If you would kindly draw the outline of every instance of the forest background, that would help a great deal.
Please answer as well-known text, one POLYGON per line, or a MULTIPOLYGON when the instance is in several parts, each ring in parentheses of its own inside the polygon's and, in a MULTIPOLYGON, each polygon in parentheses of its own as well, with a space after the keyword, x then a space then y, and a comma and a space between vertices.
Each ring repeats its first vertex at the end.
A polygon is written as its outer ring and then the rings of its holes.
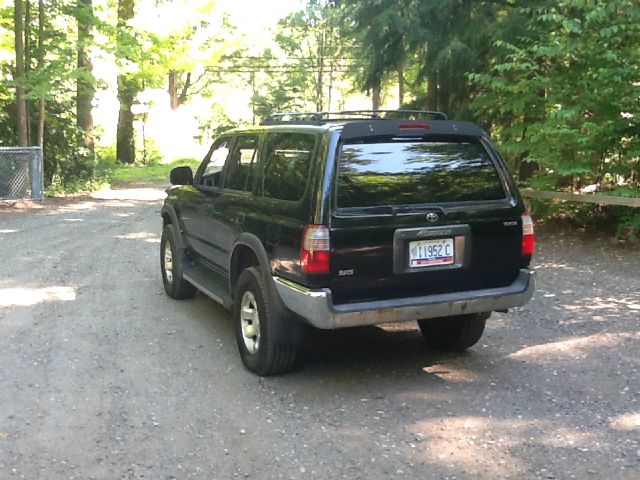
MULTIPOLYGON (((298 0, 271 2, 243 0, 0 0, 0 146, 44 146, 45 183, 50 193, 95 187, 115 170, 143 166, 150 171, 160 164, 202 157, 214 135, 233 126, 255 123, 273 111, 309 111, 394 108, 442 110, 455 119, 476 121, 494 138, 521 187, 640 198, 640 4, 635 0, 298 0)), ((533 204, 538 216, 562 218, 580 226, 606 228, 621 237, 637 240, 640 235, 640 214, 636 208, 544 203, 533 204)))

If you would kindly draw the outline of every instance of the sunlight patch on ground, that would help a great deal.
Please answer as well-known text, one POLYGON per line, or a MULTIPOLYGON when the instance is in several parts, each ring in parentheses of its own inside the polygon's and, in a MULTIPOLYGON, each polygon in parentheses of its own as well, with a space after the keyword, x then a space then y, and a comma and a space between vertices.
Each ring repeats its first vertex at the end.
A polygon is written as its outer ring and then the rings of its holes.
POLYGON ((555 448, 588 448, 597 443, 597 439, 593 433, 586 432, 575 430, 565 427, 553 428, 541 438, 540 442, 555 448))
POLYGON ((546 363, 557 360, 561 357, 567 357, 572 358, 585 356, 591 348, 611 348, 615 347, 620 343, 626 340, 640 340, 640 333, 600 333, 594 335, 566 340, 542 344, 523 348, 509 355, 509 357, 522 360, 531 361, 535 363, 546 363))
POLYGON ((95 211, 98 205, 96 202, 88 201, 84 201, 76 203, 69 203, 53 210, 47 213, 50 215, 57 215, 61 213, 72 212, 95 211))
POLYGON ((120 208, 125 207, 129 208, 136 205, 132 203, 125 203, 117 201, 109 202, 82 201, 75 203, 69 203, 53 209, 45 214, 50 215, 58 215, 68 213, 90 212, 95 211, 100 207, 111 207, 120 208))
POLYGON ((131 200, 148 201, 163 200, 166 196, 165 190, 154 188, 131 188, 129 189, 119 189, 115 190, 105 189, 91 194, 92 198, 104 200, 131 200))
POLYGON ((565 270, 570 271, 575 270, 575 267, 563 263, 547 262, 538 262, 536 265, 536 269, 544 269, 561 270, 565 270))
POLYGON ((518 473, 526 470, 521 460, 508 453, 520 443, 525 430, 531 423, 518 419, 504 420, 473 416, 429 419, 409 426, 411 435, 421 443, 414 444, 430 462, 437 463, 454 470, 461 469, 471 478, 502 478, 506 476, 517 478, 518 473), (488 455, 494 459, 490 464, 484 461, 488 455))
POLYGON ((471 382, 479 378, 477 374, 469 369, 461 368, 452 365, 442 364, 435 364, 423 368, 424 372, 437 377, 444 381, 456 383, 471 382))
POLYGON ((640 413, 626 413, 612 418, 609 424, 612 429, 626 431, 636 430, 640 430, 640 413))
POLYGON ((120 235, 115 238, 129 240, 143 240, 149 243, 160 243, 160 239, 158 235, 154 233, 144 232, 138 232, 134 233, 128 233, 124 235, 120 235))
POLYGON ((608 298, 604 299, 599 297, 594 297, 591 303, 588 303, 580 305, 565 305, 564 308, 570 311, 576 311, 584 309, 592 311, 603 310, 616 310, 620 309, 629 310, 640 311, 640 301, 636 299, 630 299, 624 298, 620 299, 614 298, 608 298))
POLYGON ((59 301, 72 301, 76 299, 76 289, 71 287, 48 287, 44 288, 10 288, 0 289, 0 307, 19 306, 29 306, 44 302, 59 301))

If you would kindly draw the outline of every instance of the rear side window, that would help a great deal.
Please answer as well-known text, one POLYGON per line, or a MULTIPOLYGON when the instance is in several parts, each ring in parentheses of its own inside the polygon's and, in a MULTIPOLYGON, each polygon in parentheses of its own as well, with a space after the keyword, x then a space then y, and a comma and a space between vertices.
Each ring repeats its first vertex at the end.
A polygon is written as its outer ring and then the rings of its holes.
POLYGON ((282 133, 272 134, 267 137, 267 142, 262 183, 262 190, 263 196, 282 200, 297 201, 301 199, 304 193, 308 179, 308 175, 316 140, 314 135, 310 134, 292 133, 282 133))
POLYGON ((500 178, 487 152, 480 143, 447 141, 415 142, 401 142, 359 143, 343 145, 339 160, 337 202, 339 208, 473 201, 504 199, 505 193, 500 178))

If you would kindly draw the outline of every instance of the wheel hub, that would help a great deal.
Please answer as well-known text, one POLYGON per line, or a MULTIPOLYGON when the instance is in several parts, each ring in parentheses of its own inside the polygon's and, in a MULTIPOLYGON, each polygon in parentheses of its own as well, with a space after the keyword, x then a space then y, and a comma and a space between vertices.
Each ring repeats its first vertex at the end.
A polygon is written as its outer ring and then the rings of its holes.
POLYGON ((164 269, 165 277, 168 283, 171 284, 173 283, 173 259, 170 242, 166 241, 163 254, 164 256, 164 269))
POLYGON ((249 353, 254 354, 258 351, 260 339, 260 322, 258 309, 256 300, 252 292, 248 291, 245 291, 242 297, 240 309, 240 319, 243 338, 244 343, 249 353))

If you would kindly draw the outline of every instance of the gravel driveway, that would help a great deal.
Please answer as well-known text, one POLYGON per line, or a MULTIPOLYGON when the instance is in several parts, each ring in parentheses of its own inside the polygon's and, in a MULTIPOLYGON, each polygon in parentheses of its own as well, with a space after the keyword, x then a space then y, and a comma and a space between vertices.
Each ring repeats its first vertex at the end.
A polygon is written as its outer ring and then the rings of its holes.
POLYGON ((44 204, 41 209, 0 209, 0 479, 224 479, 235 478, 334 479, 442 478, 640 479, 640 250, 605 241, 560 234, 538 235, 538 292, 530 304, 506 314, 494 314, 480 343, 464 355, 443 355, 427 349, 413 324, 314 333, 305 346, 296 372, 283 377, 260 379, 244 371, 237 353, 229 314, 206 297, 180 302, 169 299, 163 291, 158 268, 162 190, 150 188, 107 192, 96 197, 44 204))

